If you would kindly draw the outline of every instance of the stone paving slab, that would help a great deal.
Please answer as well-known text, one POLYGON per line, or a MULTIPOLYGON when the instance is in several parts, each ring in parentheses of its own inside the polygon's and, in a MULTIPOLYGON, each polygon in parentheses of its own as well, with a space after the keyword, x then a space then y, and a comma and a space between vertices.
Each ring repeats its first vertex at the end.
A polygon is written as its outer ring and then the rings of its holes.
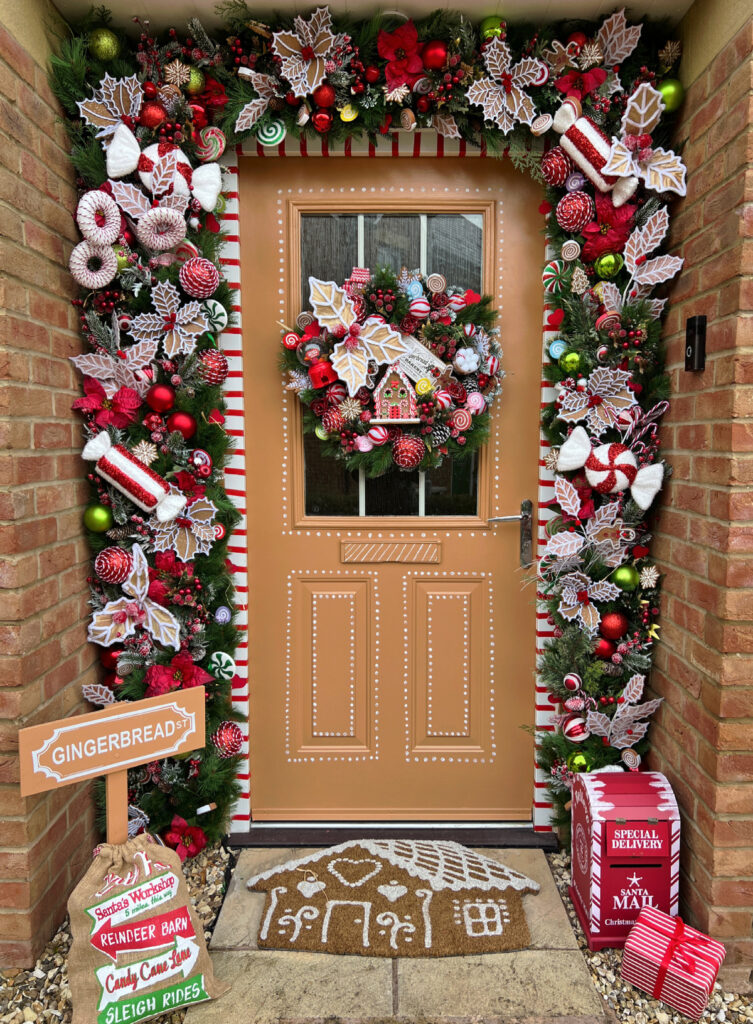
POLYGON ((221 1000, 194 1007, 187 1012, 186 1024, 270 1024, 331 1024, 335 1020, 347 1024, 420 1022, 426 1024, 604 1024, 606 1019, 542 850, 482 849, 478 850, 535 879, 542 886, 538 895, 523 897, 532 946, 523 951, 463 957, 394 959, 257 949, 256 940, 266 894, 247 891, 247 879, 277 864, 313 853, 314 849, 266 848, 242 850, 210 944, 215 973, 233 987, 221 1000))

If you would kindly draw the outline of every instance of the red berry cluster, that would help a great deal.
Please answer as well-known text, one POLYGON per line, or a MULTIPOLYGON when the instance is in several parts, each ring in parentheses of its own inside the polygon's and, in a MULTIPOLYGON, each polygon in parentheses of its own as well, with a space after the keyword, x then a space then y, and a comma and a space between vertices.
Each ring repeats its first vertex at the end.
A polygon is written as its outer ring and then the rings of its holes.
POLYGON ((103 314, 112 313, 116 306, 123 298, 123 293, 118 289, 108 289, 106 290, 97 292, 93 300, 93 306, 96 312, 103 314))
POLYGON ((420 434, 431 434, 435 420, 436 407, 433 399, 418 403, 419 418, 422 425, 420 429, 420 434))
POLYGON ((397 296, 391 288, 383 289, 379 288, 369 294, 369 299, 373 306, 382 313, 392 313, 395 307, 397 296))
POLYGON ((457 347, 457 340, 449 334, 443 334, 438 337, 432 339, 429 343, 432 350, 436 355, 445 360, 449 361, 453 359, 455 355, 457 347))
POLYGON ((168 143, 175 144, 182 142, 184 138, 183 125, 176 121, 166 121, 160 126, 159 131, 160 140, 168 143))
POLYGON ((228 45, 234 66, 247 66, 253 68, 256 62, 256 54, 246 51, 242 41, 238 36, 228 38, 228 45))
POLYGON ((358 433, 354 430, 344 430, 340 432, 340 442, 343 449, 349 453, 356 450, 356 440, 358 433))

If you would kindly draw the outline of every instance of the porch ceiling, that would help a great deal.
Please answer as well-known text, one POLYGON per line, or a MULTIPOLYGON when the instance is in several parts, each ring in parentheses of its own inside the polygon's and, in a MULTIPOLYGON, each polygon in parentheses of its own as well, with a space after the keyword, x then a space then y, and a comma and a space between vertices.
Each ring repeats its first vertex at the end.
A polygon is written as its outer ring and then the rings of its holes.
MULTIPOLYGON (((408 16, 421 16, 441 6, 470 12, 474 18, 496 13, 503 14, 507 20, 540 23, 571 17, 597 19, 621 6, 619 0, 489 0, 452 0, 445 4, 438 0, 402 0, 398 4, 392 0, 333 0, 329 7, 336 13, 347 12, 360 18, 380 10, 395 10, 408 16)), ((220 23, 215 11, 215 0, 160 0, 159 4, 147 0, 110 0, 109 7, 117 24, 125 26, 134 15, 149 19, 155 29, 184 24, 189 17, 198 16, 208 28, 220 23)), ((692 5, 692 0, 635 0, 628 4, 628 14, 634 18, 648 14, 653 21, 666 17, 675 25, 692 5)), ((273 4, 249 1, 249 6, 262 17, 282 12, 306 12, 316 5, 314 1, 280 0, 273 4)), ((66 19, 75 19, 87 13, 91 6, 91 0, 56 0, 56 7, 66 19)))

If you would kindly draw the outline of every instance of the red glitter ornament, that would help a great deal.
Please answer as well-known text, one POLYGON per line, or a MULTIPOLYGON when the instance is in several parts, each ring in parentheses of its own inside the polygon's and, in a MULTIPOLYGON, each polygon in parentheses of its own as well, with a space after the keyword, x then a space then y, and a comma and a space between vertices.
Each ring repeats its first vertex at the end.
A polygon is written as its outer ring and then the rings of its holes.
POLYGON ((418 97, 416 101, 416 109, 421 113, 427 113, 431 106, 431 102, 427 96, 423 95, 418 97))
POLYGON ((325 134, 331 130, 333 123, 333 114, 328 110, 317 110, 313 115, 311 121, 316 131, 321 134, 325 134))
POLYGON ((124 649, 121 647, 113 647, 109 648, 103 648, 99 653, 100 662, 105 669, 109 672, 115 672, 118 660, 124 649))
POLYGON ((228 721, 224 721, 219 726, 210 739, 217 749, 219 756, 224 759, 235 756, 240 752, 243 741, 243 735, 240 728, 236 723, 228 721))
POLYGON ((402 469, 412 469, 419 465, 425 455, 426 449, 424 443, 420 438, 406 434, 402 434, 393 441, 392 453, 394 462, 402 469))
POLYGON ((146 404, 154 411, 160 413, 167 411, 173 407, 175 399, 175 389, 169 385, 163 384, 154 384, 147 392, 145 398, 146 404))
POLYGON ((131 574, 133 567, 133 559, 131 553, 117 546, 111 546, 99 552, 94 563, 95 574, 104 582, 110 584, 119 584, 124 582, 131 574))
POLYGON ((364 77, 369 84, 375 84, 380 79, 380 71, 378 67, 373 65, 370 65, 365 68, 364 77))
POLYGON ((564 185, 574 166, 570 158, 561 147, 557 146, 542 155, 541 162, 542 175, 546 183, 554 187, 560 187, 564 185))
POLYGON ((158 92, 157 87, 154 82, 150 81, 145 81, 143 87, 143 92, 146 99, 151 100, 156 98, 158 92))
POLYGON ((215 349, 203 350, 199 355, 197 370, 199 375, 204 382, 211 386, 221 385, 227 378, 229 369, 227 359, 223 353, 215 349))
POLYGON ((615 652, 615 645, 610 640, 603 638, 599 638, 594 645, 594 655, 602 659, 606 660, 610 659, 615 652))
POLYGON ((177 431, 181 433, 186 441, 196 433, 197 425, 195 418, 189 413, 182 411, 176 411, 167 418, 167 427, 170 432, 177 431))
POLYGON ((157 129, 167 118, 167 111, 160 101, 150 100, 143 104, 138 120, 141 125, 150 129, 157 129))
POLYGON ((616 640, 620 638, 627 632, 629 625, 629 620, 625 614, 618 612, 611 612, 605 614, 602 618, 599 628, 600 635, 608 640, 616 640))
POLYGON ((430 40, 424 46, 421 56, 425 67, 432 70, 438 70, 444 67, 446 63, 448 55, 448 51, 447 44, 441 40, 430 40))
POLYGON ((179 272, 179 282, 186 293, 195 298, 202 299, 207 298, 215 292, 220 282, 219 272, 213 263, 204 257, 192 257, 184 263, 179 272))
POLYGON ((333 107, 336 99, 335 89, 327 82, 324 82, 315 89, 312 94, 312 98, 317 107, 324 108, 328 108, 333 107))
POLYGON ((595 216, 595 209, 593 200, 590 195, 582 191, 574 191, 563 196, 557 204, 555 216, 559 225, 563 230, 574 233, 580 232, 586 224, 592 221, 595 216))

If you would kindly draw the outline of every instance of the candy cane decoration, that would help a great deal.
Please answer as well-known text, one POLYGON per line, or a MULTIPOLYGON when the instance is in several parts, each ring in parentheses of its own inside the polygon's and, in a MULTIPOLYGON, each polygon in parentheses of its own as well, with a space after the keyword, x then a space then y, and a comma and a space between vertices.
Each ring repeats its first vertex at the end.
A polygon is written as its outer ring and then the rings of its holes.
POLYGON ((142 463, 120 444, 113 444, 107 431, 103 431, 84 446, 82 457, 88 461, 96 461, 95 470, 106 481, 119 490, 143 511, 155 514, 159 522, 166 522, 176 517, 186 504, 185 496, 170 492, 169 483, 142 463))

